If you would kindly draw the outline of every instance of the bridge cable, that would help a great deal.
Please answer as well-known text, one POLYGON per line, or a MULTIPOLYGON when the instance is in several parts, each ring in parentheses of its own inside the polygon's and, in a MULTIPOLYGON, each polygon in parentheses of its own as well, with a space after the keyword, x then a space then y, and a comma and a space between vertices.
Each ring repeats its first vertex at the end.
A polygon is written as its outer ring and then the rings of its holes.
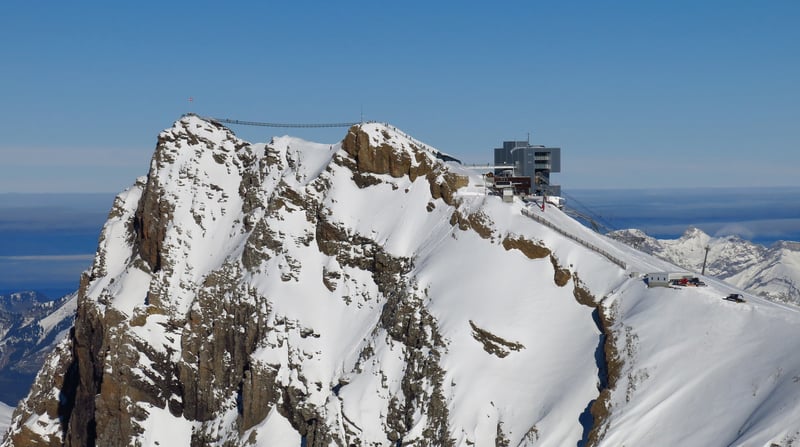
POLYGON ((209 120, 220 123, 239 125, 255 126, 279 128, 339 128, 350 127, 359 124, 358 122, 336 123, 277 123, 263 122, 247 121, 224 118, 216 118, 210 117, 209 120))

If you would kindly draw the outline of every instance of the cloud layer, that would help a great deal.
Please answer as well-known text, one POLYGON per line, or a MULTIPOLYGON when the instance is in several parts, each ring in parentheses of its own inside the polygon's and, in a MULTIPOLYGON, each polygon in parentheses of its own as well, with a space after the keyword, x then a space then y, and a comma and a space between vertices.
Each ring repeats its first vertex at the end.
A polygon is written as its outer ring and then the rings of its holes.
POLYGON ((568 205, 582 211, 588 210, 603 223, 615 229, 637 228, 657 237, 678 237, 690 226, 697 227, 710 234, 719 236, 735 234, 743 238, 766 244, 779 240, 800 240, 800 188, 727 188, 619 190, 566 190, 568 205))

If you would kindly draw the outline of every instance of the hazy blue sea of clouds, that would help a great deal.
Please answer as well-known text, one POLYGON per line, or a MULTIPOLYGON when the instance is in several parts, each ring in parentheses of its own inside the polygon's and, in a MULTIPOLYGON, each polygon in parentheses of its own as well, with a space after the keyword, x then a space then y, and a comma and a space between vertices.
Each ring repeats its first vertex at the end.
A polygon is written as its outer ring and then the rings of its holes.
MULTIPOLYGON (((714 236, 733 234, 768 246, 778 240, 800 241, 800 187, 787 188, 720 188, 649 190, 578 189, 564 191, 569 205, 583 212, 590 211, 603 224, 614 229, 638 228, 657 238, 677 238, 690 226, 697 227, 714 236)), ((81 272, 90 266, 97 244, 98 236, 113 202, 114 194, 0 194, 0 294, 23 290, 37 290, 55 299, 77 289, 81 272)))
POLYGON ((735 235, 765 245, 770 245, 779 240, 800 241, 800 187, 766 187, 762 188, 713 188, 618 190, 608 189, 594 189, 566 190, 567 204, 579 210, 590 209, 607 226, 617 229, 638 228, 657 238, 677 238, 689 227, 696 227, 713 236, 735 235))
POLYGON ((77 289, 81 272, 90 266, 97 246, 98 237, 113 202, 114 194, 0 194, 0 294, 23 290, 37 290, 52 298, 56 298, 77 289))

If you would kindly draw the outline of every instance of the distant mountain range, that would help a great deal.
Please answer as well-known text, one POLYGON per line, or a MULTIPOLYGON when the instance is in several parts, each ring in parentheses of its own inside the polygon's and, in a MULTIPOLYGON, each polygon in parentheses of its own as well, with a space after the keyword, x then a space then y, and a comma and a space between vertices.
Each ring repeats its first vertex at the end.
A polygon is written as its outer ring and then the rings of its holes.
POLYGON ((26 291, 0 296, 0 401, 13 406, 26 395, 35 376, 41 367, 45 357, 50 353, 57 342, 64 338, 73 324, 77 301, 77 294, 71 294, 55 300, 33 291, 26 291))
POLYGON ((637 229, 618 230, 607 235, 637 249, 698 273, 702 271, 706 248, 709 248, 705 274, 725 281, 740 288, 775 301, 800 305, 800 242, 779 241, 768 247, 748 241, 736 236, 712 237, 697 228, 689 228, 679 239, 656 239, 637 229))

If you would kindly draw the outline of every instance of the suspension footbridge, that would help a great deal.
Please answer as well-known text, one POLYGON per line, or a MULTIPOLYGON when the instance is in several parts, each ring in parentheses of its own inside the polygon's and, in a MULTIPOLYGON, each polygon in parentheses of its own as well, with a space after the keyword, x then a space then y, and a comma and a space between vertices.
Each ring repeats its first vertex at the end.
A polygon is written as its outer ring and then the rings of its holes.
POLYGON ((264 122, 248 121, 224 118, 209 117, 206 119, 219 123, 238 125, 255 126, 277 128, 347 128, 360 123, 358 122, 322 123, 282 123, 264 122))

